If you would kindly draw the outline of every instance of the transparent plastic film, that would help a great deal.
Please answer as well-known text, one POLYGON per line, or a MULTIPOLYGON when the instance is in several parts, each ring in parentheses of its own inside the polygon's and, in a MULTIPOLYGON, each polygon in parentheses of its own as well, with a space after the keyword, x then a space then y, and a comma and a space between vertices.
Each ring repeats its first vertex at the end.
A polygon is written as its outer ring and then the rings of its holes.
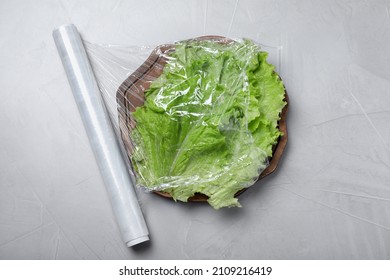
POLYGON ((282 81, 277 73, 274 65, 280 65, 282 47, 263 46, 248 39, 232 39, 216 36, 206 36, 193 39, 180 41, 155 47, 139 47, 105 46, 85 43, 105 103, 117 134, 122 141, 125 155, 128 160, 130 173, 135 177, 137 185, 180 201, 197 200, 206 200, 214 208, 241 206, 236 196, 239 192, 251 186, 261 177, 273 171, 270 167, 277 154, 279 158, 284 147, 287 135, 280 125, 287 108, 287 95, 282 81), (282 138, 284 143, 280 144, 282 138))

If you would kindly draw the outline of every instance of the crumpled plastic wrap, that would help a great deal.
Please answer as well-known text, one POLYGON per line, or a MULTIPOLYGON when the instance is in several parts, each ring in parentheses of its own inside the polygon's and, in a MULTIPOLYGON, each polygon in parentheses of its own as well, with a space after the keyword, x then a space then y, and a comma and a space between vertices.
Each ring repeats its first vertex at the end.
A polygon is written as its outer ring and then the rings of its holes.
MULTIPOLYGON (((123 141, 123 151, 129 160, 129 170, 135 178, 137 185, 180 201, 197 200, 207 200, 209 204, 215 208, 241 206, 236 196, 239 192, 255 183, 269 164, 281 139, 288 136, 279 128, 282 111, 287 105, 287 95, 282 81, 272 64, 267 62, 268 53, 258 44, 249 39, 230 39, 218 36, 206 36, 152 47, 100 45, 85 43, 102 95, 119 138, 123 141)), ((286 138, 283 145, 279 145, 278 160, 284 147, 286 138)))

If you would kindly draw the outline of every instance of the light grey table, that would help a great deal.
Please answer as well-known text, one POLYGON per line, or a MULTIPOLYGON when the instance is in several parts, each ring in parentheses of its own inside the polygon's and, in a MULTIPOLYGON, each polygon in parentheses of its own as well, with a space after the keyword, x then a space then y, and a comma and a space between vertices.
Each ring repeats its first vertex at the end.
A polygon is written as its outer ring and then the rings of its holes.
POLYGON ((295 259, 390 259, 390 1, 118 1, 98 1, 4 0, 0 5, 0 259, 295 259), (51 35, 53 29, 64 23, 74 23, 89 42, 131 45, 153 45, 208 34, 223 35, 235 38, 248 37, 265 44, 283 47, 277 69, 284 80, 291 102, 288 118, 289 144, 278 171, 252 187, 239 198, 244 208, 215 210, 205 204, 191 204, 175 203, 138 189, 139 199, 151 233, 151 243, 128 249, 121 240, 101 178, 51 35))

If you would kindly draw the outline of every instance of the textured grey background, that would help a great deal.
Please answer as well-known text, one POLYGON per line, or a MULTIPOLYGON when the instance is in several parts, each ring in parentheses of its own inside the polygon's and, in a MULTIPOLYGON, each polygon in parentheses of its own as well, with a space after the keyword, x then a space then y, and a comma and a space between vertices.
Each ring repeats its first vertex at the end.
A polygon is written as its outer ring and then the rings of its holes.
POLYGON ((220 1, 97 1, 4 0, 0 4, 0 259, 233 259, 390 259, 390 21, 390 1, 273 1, 220 1), (285 82, 291 101, 288 118, 289 144, 278 172, 255 185, 239 198, 244 208, 215 211, 205 204, 174 203, 140 190, 139 197, 151 234, 151 243, 130 249, 122 243, 101 178, 51 35, 53 28, 65 23, 74 23, 89 42, 134 45, 158 44, 208 34, 251 38, 268 45, 283 46, 278 69, 285 82))

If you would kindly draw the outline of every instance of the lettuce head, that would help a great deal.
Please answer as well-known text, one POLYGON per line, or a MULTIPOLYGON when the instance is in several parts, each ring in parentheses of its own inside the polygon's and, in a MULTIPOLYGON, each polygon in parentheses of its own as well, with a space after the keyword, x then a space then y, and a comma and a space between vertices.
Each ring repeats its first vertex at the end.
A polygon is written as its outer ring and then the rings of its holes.
POLYGON ((161 75, 151 83, 150 88, 145 91, 145 103, 131 114, 137 125, 129 132, 134 146, 131 159, 136 176, 137 184, 153 190, 161 190, 170 194, 175 200, 186 201, 197 192, 209 196, 208 203, 215 208, 240 206, 235 194, 241 189, 251 186, 265 168, 281 133, 278 128, 278 122, 282 109, 285 105, 283 83, 274 71, 274 67, 266 61, 267 53, 260 50, 259 46, 248 40, 225 43, 214 41, 205 41, 191 40, 177 43, 174 52, 168 55, 168 59, 161 75))

